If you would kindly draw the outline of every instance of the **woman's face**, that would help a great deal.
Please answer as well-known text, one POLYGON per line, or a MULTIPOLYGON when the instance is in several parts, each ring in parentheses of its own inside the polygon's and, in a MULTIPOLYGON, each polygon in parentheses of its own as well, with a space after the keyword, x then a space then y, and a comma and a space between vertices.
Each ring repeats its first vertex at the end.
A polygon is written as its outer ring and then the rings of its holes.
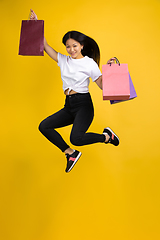
POLYGON ((83 58, 83 54, 82 56, 81 51, 83 49, 83 45, 82 45, 78 42, 75 40, 70 38, 70 40, 69 38, 66 42, 66 49, 69 55, 74 59, 78 59, 83 58))

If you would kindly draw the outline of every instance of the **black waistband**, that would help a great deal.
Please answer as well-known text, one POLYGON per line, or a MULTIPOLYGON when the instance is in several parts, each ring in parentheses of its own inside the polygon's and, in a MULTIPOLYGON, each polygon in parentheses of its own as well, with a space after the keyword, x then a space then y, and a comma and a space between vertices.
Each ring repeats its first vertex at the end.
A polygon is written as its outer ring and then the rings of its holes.
POLYGON ((66 95, 66 98, 71 98, 72 97, 79 96, 82 95, 80 96, 84 95, 82 96, 89 95, 90 95, 89 91, 88 93, 77 93, 69 95, 66 95))

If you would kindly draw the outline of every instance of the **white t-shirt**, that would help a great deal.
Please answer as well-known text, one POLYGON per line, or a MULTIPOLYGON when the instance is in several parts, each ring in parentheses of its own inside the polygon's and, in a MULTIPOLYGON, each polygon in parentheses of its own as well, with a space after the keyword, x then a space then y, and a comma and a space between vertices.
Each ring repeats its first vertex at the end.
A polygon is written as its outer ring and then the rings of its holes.
POLYGON ((69 56, 64 55, 60 53, 58 53, 58 65, 60 68, 61 72, 61 76, 63 83, 63 90, 69 89, 69 93, 72 90, 79 93, 85 93, 89 92, 88 85, 89 87, 89 78, 91 77, 93 82, 99 78, 102 74, 97 64, 93 59, 86 56, 80 59, 74 59, 69 56))

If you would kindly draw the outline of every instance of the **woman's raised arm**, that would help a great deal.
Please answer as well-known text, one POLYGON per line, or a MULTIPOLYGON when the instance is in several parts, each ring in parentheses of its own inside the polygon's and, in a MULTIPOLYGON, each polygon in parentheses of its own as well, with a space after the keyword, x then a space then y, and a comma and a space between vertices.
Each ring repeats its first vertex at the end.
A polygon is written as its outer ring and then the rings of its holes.
POLYGON ((48 44, 45 38, 44 39, 44 49, 47 54, 54 60, 57 62, 58 62, 58 53, 50 46, 48 44))
MULTIPOLYGON (((44 36, 44 49, 47 54, 55 61, 58 62, 58 53, 50 46, 48 44, 44 36)), ((30 21, 31 20, 37 20, 37 17, 33 10, 31 9, 30 21)))

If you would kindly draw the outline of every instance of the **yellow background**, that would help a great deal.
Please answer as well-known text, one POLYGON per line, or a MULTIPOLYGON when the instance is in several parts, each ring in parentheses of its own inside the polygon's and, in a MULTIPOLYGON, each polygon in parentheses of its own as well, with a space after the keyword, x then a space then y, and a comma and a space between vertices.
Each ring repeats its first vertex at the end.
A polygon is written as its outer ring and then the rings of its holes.
MULTIPOLYGON (((160 150, 159 143, 160 131, 159 127, 160 119, 159 107, 160 97, 160 6, 160 1, 156 0, 110 0, 52 1, 32 0, 22 1, 0 0, 1 24, 1 36, 0 40, 1 48, 1 65, 0 77, 1 81, 0 94, 1 113, 0 122, 0 159, 0 239, 5 240, 83 240, 160 240, 160 150), (54 146, 42 136, 38 130, 38 126, 41 120, 63 107, 64 99, 59 67, 46 55, 42 57, 28 57, 18 56, 21 21, 28 18, 30 8, 33 8, 39 19, 45 20, 45 35, 48 42, 56 50, 65 55, 66 51, 60 40, 68 30, 78 30, 88 35, 96 40, 100 47, 101 53, 101 67, 111 57, 117 56, 121 63, 128 63, 130 73, 136 89, 138 97, 134 100, 112 106, 109 102, 102 100, 102 91, 91 81, 90 90, 95 108, 95 118, 89 130, 101 133, 104 127, 110 126, 119 135, 121 144, 117 147, 100 143, 76 148, 82 152, 82 157, 75 167, 69 174, 65 174, 66 161, 65 156, 54 146)), ((70 126, 59 130, 65 140, 69 143, 70 126)))

